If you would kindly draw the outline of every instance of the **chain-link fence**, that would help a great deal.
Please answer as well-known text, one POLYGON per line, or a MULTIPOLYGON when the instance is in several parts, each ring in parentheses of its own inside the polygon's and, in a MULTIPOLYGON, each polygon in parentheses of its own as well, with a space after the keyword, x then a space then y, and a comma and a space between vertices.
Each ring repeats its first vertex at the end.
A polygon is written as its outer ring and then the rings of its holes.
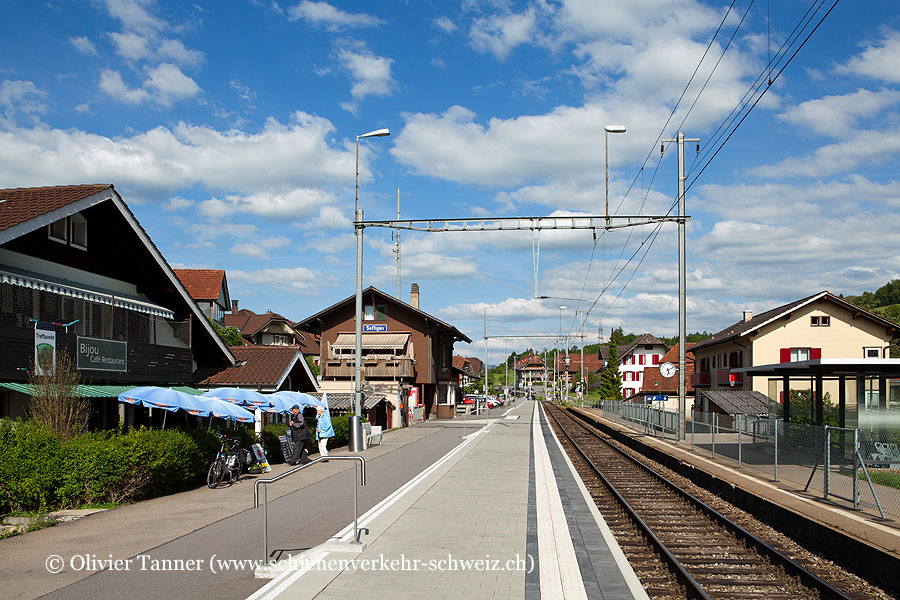
MULTIPOLYGON (((792 489, 808 492, 839 504, 889 518, 900 518, 900 430, 875 430, 826 427, 784 422, 781 418, 752 415, 695 412, 687 416, 684 437, 681 447, 718 462, 747 471, 758 477, 782 482, 792 489)), ((648 435, 675 440, 678 413, 638 404, 604 401, 594 406, 608 419, 619 422, 648 435)))

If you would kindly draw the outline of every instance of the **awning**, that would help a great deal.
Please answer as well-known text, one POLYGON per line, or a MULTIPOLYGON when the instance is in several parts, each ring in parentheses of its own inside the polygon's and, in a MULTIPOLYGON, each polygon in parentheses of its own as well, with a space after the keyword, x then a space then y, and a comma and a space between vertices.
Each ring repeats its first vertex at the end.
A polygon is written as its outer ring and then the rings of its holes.
MULTIPOLYGON (((409 340, 411 334, 407 333, 363 333, 361 341, 362 347, 370 349, 403 349, 409 340)), ((351 349, 355 348, 355 334, 351 333, 340 333, 331 345, 331 349, 351 349)))
POLYGON ((119 294, 113 291, 55 278, 47 275, 17 270, 7 267, 0 271, 0 283, 6 283, 47 292, 113 306, 169 319, 174 319, 174 312, 167 308, 139 298, 119 294))
MULTIPOLYGON (((77 391, 81 396, 89 398, 103 398, 118 397, 120 394, 141 386, 135 385, 88 385, 82 384, 77 386, 77 391)), ((31 385, 26 383, 10 382, 0 382, 0 387, 19 392, 24 394, 31 395, 32 391, 31 385)), ((171 389, 187 393, 193 395, 201 395, 203 391, 187 386, 172 386, 171 389)))

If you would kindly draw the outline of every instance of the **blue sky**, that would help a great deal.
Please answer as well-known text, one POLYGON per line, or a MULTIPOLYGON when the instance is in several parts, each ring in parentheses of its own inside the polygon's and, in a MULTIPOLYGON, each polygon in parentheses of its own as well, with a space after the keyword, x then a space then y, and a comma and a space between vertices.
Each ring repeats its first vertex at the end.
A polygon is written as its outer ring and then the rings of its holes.
MULTIPOLYGON (((849 295, 875 289, 900 273, 900 181, 900 14, 894 1, 839 2, 726 144, 718 129, 769 63, 783 45, 800 46, 790 35, 800 22, 804 37, 834 3, 804 0, 753 3, 685 0, 536 0, 331 2, 268 0, 194 3, 117 0, 33 2, 5 0, 0 28, 0 174, 3 187, 103 182, 115 185, 173 267, 226 268, 233 299, 258 312, 272 309, 298 321, 354 293, 353 185, 356 135, 390 127, 391 137, 363 140, 360 146, 360 203, 368 220, 393 220, 399 187, 403 219, 604 214, 604 125, 624 124, 628 133, 610 135, 610 208, 616 214, 664 215, 677 196, 674 148, 660 160, 658 137, 674 138, 680 124, 688 137, 701 137, 701 158, 688 151, 688 330, 717 330, 739 319, 743 309, 761 311, 824 289, 849 295), (668 125, 664 126, 696 68, 696 74, 668 125)), ((402 299, 408 301, 410 283, 420 283, 423 309, 455 325, 477 341, 457 351, 483 356, 483 315, 490 336, 552 334, 581 327, 573 300, 535 300, 531 232, 424 234, 402 233, 402 299)), ((671 335, 677 332, 676 229, 670 223, 650 243, 651 227, 597 233, 546 231, 540 237, 538 295, 585 298, 587 342, 596 341, 598 328, 671 335)), ((390 229, 366 229, 364 284, 396 294, 396 268, 390 229)), ((519 339, 490 346, 509 350, 552 345, 552 341, 519 339)))

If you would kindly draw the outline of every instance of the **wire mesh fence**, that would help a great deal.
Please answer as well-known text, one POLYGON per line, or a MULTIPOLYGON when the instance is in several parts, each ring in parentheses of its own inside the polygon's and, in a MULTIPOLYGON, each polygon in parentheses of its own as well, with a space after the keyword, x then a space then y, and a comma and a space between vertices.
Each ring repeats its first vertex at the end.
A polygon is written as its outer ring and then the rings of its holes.
MULTIPOLYGON (((879 430, 827 427, 796 423, 785 423, 782 419, 760 415, 725 414, 695 411, 687 416, 684 439, 690 451, 720 463, 746 471, 760 478, 778 481, 790 489, 807 492, 842 505, 887 518, 900 518, 900 430, 879 430)), ((607 419, 619 422, 641 433, 675 441, 678 413, 638 404, 604 401, 595 405, 607 419)))

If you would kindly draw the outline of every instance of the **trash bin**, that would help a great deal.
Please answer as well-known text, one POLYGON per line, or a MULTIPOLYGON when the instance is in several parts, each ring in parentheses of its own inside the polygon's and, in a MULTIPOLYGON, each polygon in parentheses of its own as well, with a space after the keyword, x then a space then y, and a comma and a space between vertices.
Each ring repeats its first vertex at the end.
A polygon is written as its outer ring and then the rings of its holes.
POLYGON ((348 447, 350 452, 362 452, 365 448, 365 442, 362 424, 362 416, 350 416, 348 420, 348 447))

